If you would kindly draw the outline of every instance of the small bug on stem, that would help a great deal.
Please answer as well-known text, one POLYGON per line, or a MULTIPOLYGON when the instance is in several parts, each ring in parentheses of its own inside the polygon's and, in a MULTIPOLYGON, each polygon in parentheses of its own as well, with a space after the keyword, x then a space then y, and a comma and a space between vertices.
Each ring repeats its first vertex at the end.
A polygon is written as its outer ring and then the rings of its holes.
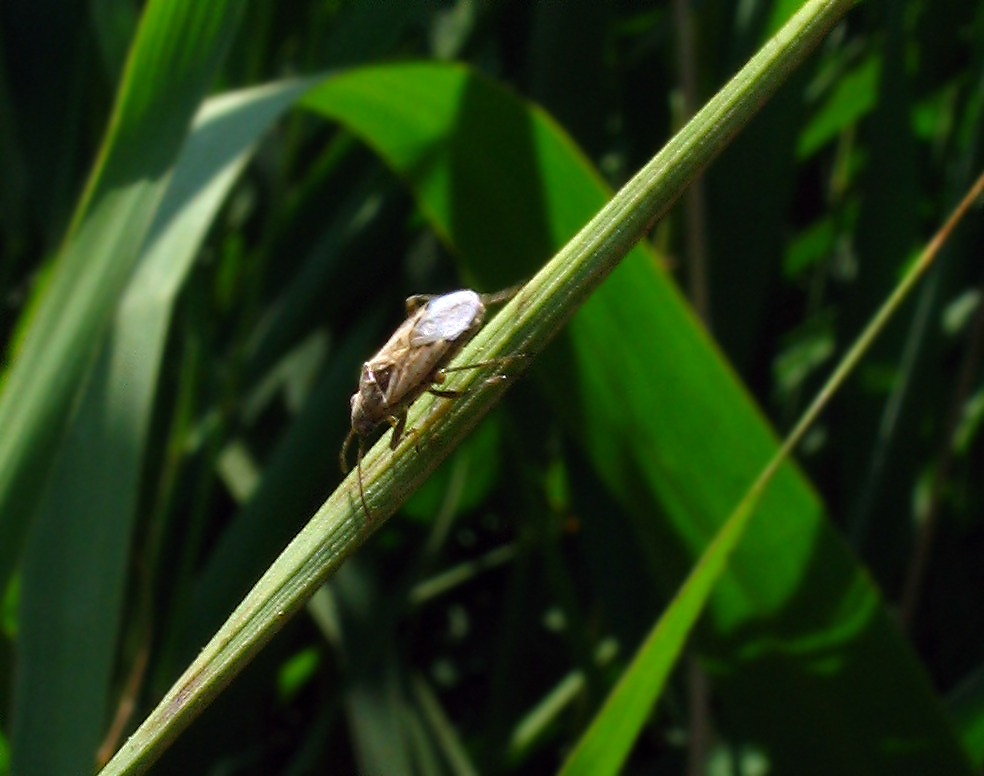
POLYGON ((481 367, 509 361, 511 357, 448 368, 447 364, 478 331, 484 323, 487 305, 509 301, 520 289, 516 286, 494 294, 485 295, 466 289, 442 295, 415 295, 406 300, 407 317, 386 343, 362 368, 358 390, 351 396, 351 428, 339 453, 343 473, 348 471, 346 456, 351 440, 358 438, 357 465, 360 500, 367 517, 371 520, 363 486, 361 465, 365 440, 375 427, 385 421, 394 429, 389 448, 395 449, 404 434, 408 409, 425 391, 444 398, 459 398, 464 392, 433 387, 443 384, 448 372, 481 367))

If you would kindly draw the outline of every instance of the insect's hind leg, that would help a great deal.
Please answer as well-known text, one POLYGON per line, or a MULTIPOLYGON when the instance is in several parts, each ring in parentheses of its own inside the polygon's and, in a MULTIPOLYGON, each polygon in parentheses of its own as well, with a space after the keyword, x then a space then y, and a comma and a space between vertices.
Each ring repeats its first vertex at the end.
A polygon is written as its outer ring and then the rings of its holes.
POLYGON ((479 294, 483 304, 488 305, 492 305, 507 302, 513 298, 524 286, 526 282, 522 282, 497 292, 479 294))
MULTIPOLYGON (((443 368, 434 374, 433 379, 434 384, 442 384, 448 372, 462 371, 468 369, 473 369, 491 366, 499 366, 528 356, 520 354, 497 358, 465 365, 443 368)), ((439 397, 451 399, 460 398, 468 394, 473 389, 469 388, 459 390, 430 387, 427 392, 439 397)), ((498 382, 508 379, 506 374, 494 374, 482 380, 483 384, 498 382)))
POLYGON ((517 360, 528 358, 526 354, 514 354, 469 364, 442 368, 434 375, 434 382, 439 383, 443 382, 445 373, 481 368, 489 366, 501 366, 517 360))
MULTIPOLYGON (((465 365, 441 368, 433 376, 432 381, 436 384, 442 384, 446 377, 447 373, 493 366, 503 366, 516 360, 528 358, 525 354, 515 354, 465 365)), ((459 398, 467 394, 470 389, 458 390, 444 390, 431 387, 427 390, 434 395, 445 398, 459 398)), ((500 373, 486 377, 482 384, 500 382, 507 379, 507 375, 500 373)))
POLYGON ((356 462, 356 467, 358 487, 360 501, 366 516, 368 523, 372 523, 373 517, 366 500, 363 481, 362 462, 364 451, 364 437, 358 435, 353 428, 346 437, 340 455, 340 460, 343 473, 347 473, 349 469, 347 465, 346 454, 353 438, 358 438, 356 462))
POLYGON ((431 388, 427 391, 436 397, 450 399, 460 398, 468 394, 469 390, 452 390, 431 388))
POLYGON ((366 500, 363 481, 362 464, 362 459, 364 451, 363 439, 360 435, 359 440, 357 454, 357 476, 360 500, 368 522, 370 525, 373 521, 373 516, 369 508, 366 500))

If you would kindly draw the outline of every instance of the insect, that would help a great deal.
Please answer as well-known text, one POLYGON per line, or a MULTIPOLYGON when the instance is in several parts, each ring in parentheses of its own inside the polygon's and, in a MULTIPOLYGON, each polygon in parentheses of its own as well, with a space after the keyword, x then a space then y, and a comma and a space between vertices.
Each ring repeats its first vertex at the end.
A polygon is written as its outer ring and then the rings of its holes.
POLYGON ((395 449, 404 434, 408 409, 425 391, 444 398, 456 398, 464 394, 460 391, 443 390, 433 386, 443 384, 447 372, 484 366, 505 360, 499 359, 447 369, 446 365, 477 332, 483 326, 487 305, 506 301, 516 294, 518 286, 493 294, 485 295, 466 289, 442 295, 414 295, 405 300, 407 317, 386 343, 362 368, 358 389, 351 397, 351 428, 342 446, 340 457, 342 472, 348 472, 346 454, 353 439, 358 438, 357 465, 360 500, 367 516, 371 519, 363 487, 361 464, 365 440, 375 427, 385 421, 394 429, 389 448, 395 449))

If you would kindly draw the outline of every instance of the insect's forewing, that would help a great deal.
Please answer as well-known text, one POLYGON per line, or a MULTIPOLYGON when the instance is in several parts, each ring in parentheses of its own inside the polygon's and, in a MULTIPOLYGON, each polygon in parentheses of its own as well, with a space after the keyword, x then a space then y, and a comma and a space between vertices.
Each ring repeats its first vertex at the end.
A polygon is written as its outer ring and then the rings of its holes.
POLYGON ((470 290, 462 290, 431 299, 411 332, 410 343, 413 348, 440 342, 450 343, 479 326, 484 316, 484 306, 478 294, 470 290))

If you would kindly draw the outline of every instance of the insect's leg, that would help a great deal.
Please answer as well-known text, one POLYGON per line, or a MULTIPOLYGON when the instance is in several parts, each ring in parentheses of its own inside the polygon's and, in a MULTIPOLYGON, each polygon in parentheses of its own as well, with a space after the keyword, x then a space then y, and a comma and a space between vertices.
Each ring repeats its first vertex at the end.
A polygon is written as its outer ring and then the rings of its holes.
MULTIPOLYGON (((459 371, 490 366, 500 366, 520 358, 527 358, 526 354, 517 354, 465 365, 444 368, 436 371, 431 378, 434 384, 443 384, 448 372, 459 371)), ((453 390, 430 387, 427 391, 438 397, 451 399, 464 397, 472 389, 453 390)), ((500 382, 508 378, 506 374, 495 374, 484 379, 482 384, 500 382)))
POLYGON ((468 394, 468 390, 450 390, 430 388, 429 387, 428 392, 437 397, 451 399, 460 398, 468 394))
POLYGON ((362 470, 363 444, 363 439, 360 435, 357 453, 357 471, 360 500, 368 522, 372 523, 373 519, 366 500, 364 491, 362 470))
POLYGON ((393 428, 393 432, 390 445, 391 449, 395 450, 405 431, 407 416, 406 410, 397 417, 391 416, 386 419, 393 428))
POLYGON ((401 439, 405 436, 413 437, 414 441, 414 446, 417 453, 420 452, 417 440, 417 433, 416 429, 406 427, 407 414, 405 411, 401 416, 397 417, 392 416, 386 419, 393 428, 393 432, 390 445, 392 450, 395 450, 401 439))
POLYGON ((443 375, 449 372, 463 371, 463 370, 480 368, 488 366, 502 366, 510 363, 516 360, 528 358, 527 354, 514 354, 510 355, 465 365, 446 367, 436 372, 434 382, 443 382, 443 375))
POLYGON ((512 299, 523 287, 526 283, 520 283, 497 292, 479 295, 481 300, 484 305, 492 305, 506 302, 512 299))

